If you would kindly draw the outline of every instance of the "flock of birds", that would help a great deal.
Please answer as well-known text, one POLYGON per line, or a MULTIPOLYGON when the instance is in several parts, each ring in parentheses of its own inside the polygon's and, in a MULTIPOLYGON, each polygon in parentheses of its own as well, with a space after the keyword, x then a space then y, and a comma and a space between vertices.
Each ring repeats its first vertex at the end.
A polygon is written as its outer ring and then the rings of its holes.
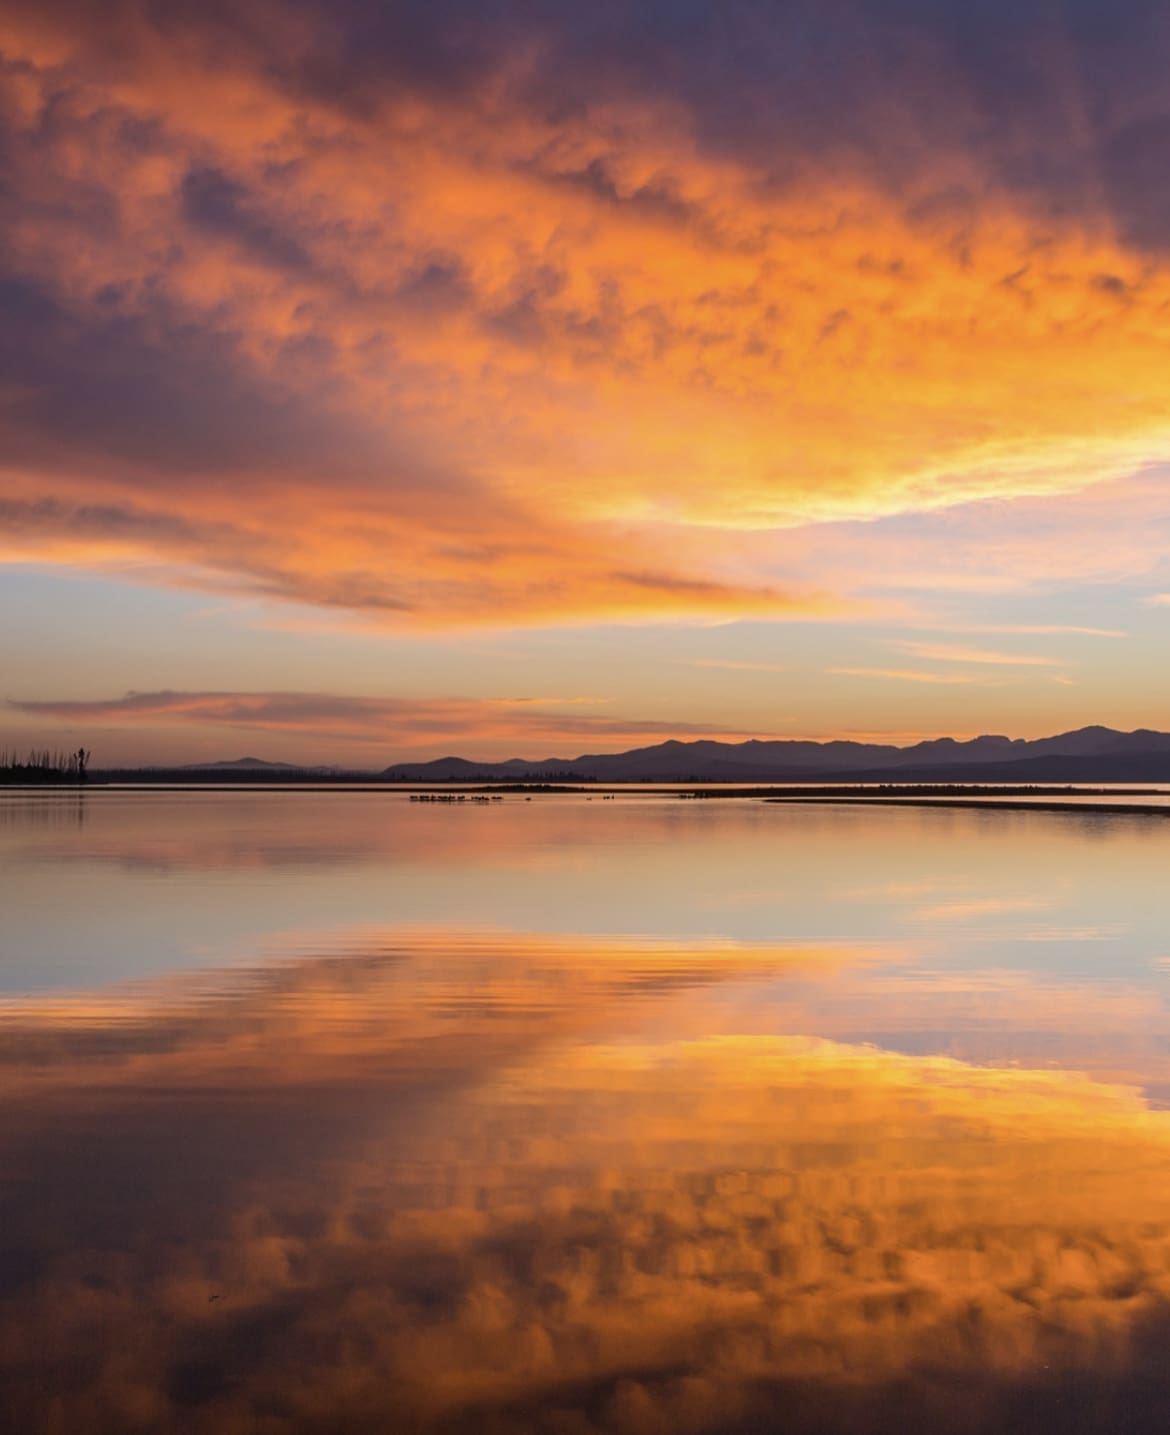
POLYGON ((478 803, 500 802, 504 799, 500 795, 458 794, 410 794, 409 798, 410 802, 426 802, 449 803, 468 801, 478 803))
MULTIPOLYGON (((484 804, 504 801, 502 796, 493 794, 447 794, 413 793, 409 795, 410 802, 443 803, 456 803, 467 802, 484 804)), ((607 801, 615 800, 614 794, 602 794, 600 800, 607 801)), ((586 797, 587 802, 594 800, 591 795, 586 797)), ((525 801, 532 801, 531 796, 525 796, 525 801)))

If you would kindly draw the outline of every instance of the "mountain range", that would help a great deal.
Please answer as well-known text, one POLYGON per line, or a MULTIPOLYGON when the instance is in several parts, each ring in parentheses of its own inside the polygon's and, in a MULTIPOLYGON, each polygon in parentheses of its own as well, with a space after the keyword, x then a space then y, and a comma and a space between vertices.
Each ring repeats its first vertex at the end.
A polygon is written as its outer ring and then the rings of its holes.
POLYGON ((987 735, 964 741, 943 737, 904 747, 848 741, 755 740, 733 743, 712 740, 670 741, 617 754, 588 754, 573 758, 484 762, 452 756, 425 762, 393 764, 379 775, 389 780, 418 782, 451 781, 773 782, 872 781, 1087 782, 1170 782, 1170 733, 1142 729, 1127 733, 1100 726, 1091 726, 1055 736, 1030 740, 987 735))

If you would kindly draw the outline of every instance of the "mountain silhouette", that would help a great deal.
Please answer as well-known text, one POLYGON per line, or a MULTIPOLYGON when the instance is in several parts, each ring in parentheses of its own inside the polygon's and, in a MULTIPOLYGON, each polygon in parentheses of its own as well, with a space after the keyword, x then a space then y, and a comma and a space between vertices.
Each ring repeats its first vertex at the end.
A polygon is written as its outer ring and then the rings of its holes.
POLYGON ((1091 726, 1055 736, 1031 740, 989 734, 962 741, 944 736, 904 747, 848 741, 751 740, 735 743, 707 740, 666 742, 615 754, 586 754, 574 758, 520 759, 489 763, 453 756, 417 763, 396 763, 383 770, 382 777, 400 781, 546 781, 551 780, 673 782, 965 781, 1170 782, 1170 734, 1144 729, 1127 733, 1100 726, 1091 726))

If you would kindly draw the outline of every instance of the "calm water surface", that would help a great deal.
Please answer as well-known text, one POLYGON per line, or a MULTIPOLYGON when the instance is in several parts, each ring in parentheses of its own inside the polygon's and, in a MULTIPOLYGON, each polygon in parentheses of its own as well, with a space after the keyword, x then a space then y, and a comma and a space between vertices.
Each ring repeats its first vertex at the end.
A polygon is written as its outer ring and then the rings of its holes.
POLYGON ((658 1432, 1164 1431, 1170 1421, 1170 935, 1166 919, 1170 821, 1160 816, 680 801, 668 793, 421 805, 389 792, 0 793, 0 1425, 24 1432, 451 1432, 654 1435, 658 1432))

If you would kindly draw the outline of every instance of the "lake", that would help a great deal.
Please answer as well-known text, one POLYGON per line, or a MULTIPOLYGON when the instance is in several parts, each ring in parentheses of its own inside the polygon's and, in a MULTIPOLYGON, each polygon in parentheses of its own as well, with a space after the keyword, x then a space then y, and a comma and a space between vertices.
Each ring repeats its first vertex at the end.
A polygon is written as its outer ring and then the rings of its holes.
POLYGON ((947 1432, 1165 1431, 1170 1414, 1170 929, 1167 920, 1170 820, 1160 815, 684 800, 661 790, 421 804, 398 792, 160 791, 0 792, 0 1424, 20 1432, 381 1432, 533 1435, 947 1432))

